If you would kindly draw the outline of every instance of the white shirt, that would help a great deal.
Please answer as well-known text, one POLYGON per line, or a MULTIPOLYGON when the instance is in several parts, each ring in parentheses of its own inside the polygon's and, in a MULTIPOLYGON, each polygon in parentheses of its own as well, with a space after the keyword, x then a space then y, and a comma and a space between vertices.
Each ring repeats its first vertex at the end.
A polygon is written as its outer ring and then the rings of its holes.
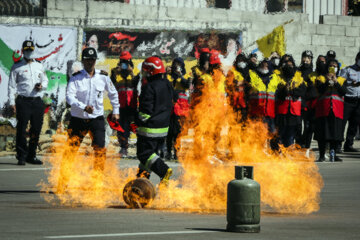
POLYGON ((113 84, 108 76, 100 74, 100 70, 96 70, 92 78, 85 70, 81 70, 80 72, 71 77, 67 86, 66 95, 66 100, 69 105, 71 105, 71 115, 78 118, 87 119, 92 119, 101 116, 103 116, 104 112, 103 101, 104 90, 108 91, 108 96, 113 107, 113 114, 119 114, 119 110, 120 106, 118 98, 118 94, 113 84), (90 114, 84 111, 85 107, 88 106, 93 106, 94 110, 92 114, 90 114))
POLYGON ((16 94, 27 97, 42 97, 44 91, 48 85, 48 79, 42 64, 35 61, 28 63, 23 59, 17 63, 13 65, 10 73, 8 89, 8 97, 10 101, 10 105, 15 105, 15 98, 16 94), (39 91, 35 90, 35 86, 38 82, 42 84, 42 90, 39 91))

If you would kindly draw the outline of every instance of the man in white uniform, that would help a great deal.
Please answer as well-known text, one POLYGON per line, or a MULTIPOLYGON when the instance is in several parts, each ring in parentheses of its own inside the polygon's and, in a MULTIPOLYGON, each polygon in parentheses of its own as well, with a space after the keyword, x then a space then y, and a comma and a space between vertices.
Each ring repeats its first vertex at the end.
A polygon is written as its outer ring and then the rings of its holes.
POLYGON ((94 169, 103 170, 105 162, 105 129, 103 99, 105 89, 106 90, 113 108, 112 121, 119 121, 119 111, 120 105, 118 99, 118 94, 106 72, 95 69, 97 54, 95 49, 90 47, 84 49, 82 53, 82 61, 84 69, 73 74, 68 83, 66 94, 66 101, 71 107, 71 117, 68 129, 70 142, 75 148, 75 149, 79 147, 86 134, 89 133, 92 139, 92 145, 95 151, 96 161, 94 164, 94 169))
POLYGON ((36 156, 36 151, 42 126, 45 106, 42 100, 43 90, 47 88, 48 80, 44 69, 42 65, 32 59, 32 55, 35 48, 34 43, 28 40, 23 42, 22 50, 23 52, 23 59, 13 65, 10 73, 8 89, 8 95, 11 107, 16 114, 17 121, 16 146, 18 165, 25 165, 25 162, 33 164, 44 164, 36 156), (29 146, 26 139, 26 130, 30 120, 30 135, 29 146))

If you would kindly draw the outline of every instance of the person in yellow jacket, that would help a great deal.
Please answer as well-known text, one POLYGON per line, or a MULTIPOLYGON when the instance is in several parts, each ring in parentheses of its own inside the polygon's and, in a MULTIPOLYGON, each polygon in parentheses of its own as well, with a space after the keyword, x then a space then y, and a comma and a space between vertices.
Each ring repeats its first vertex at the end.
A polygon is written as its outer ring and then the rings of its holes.
POLYGON ((191 94, 191 100, 190 98, 191 108, 193 108, 199 103, 204 85, 211 83, 209 84, 211 84, 213 80, 210 74, 209 63, 210 55, 209 51, 204 51, 200 54, 198 66, 197 65, 192 68, 192 85, 193 90, 191 94))
POLYGON ((280 78, 277 74, 269 72, 269 65, 268 61, 262 61, 258 67, 255 71, 251 70, 249 72, 250 79, 249 88, 248 114, 249 118, 254 119, 258 119, 264 121, 268 126, 268 128, 271 133, 275 133, 275 94, 277 89, 280 82, 280 78))
POLYGON ((286 59, 282 59, 281 75, 280 73, 280 82, 278 88, 276 92, 276 124, 278 128, 279 135, 281 143, 286 147, 291 146, 294 142, 296 133, 297 125, 301 123, 301 96, 305 95, 306 86, 300 71, 297 71, 294 59, 291 55, 286 55, 286 59))
POLYGON ((247 106, 246 91, 248 87, 248 69, 246 76, 243 75, 246 70, 246 58, 244 54, 239 54, 234 62, 233 66, 228 72, 226 78, 226 91, 230 105, 233 107, 234 111, 241 114, 240 119, 245 122, 247 115, 247 106))

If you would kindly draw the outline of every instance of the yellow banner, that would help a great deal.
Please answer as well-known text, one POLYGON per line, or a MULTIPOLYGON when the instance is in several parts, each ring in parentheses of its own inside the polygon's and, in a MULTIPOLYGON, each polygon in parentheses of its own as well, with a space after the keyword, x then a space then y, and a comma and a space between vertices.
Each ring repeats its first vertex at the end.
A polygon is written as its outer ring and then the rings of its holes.
POLYGON ((278 27, 277 27, 269 34, 256 41, 259 50, 263 53, 264 57, 268 58, 271 54, 273 52, 278 52, 280 56, 284 55, 286 50, 285 35, 284 26, 282 25, 278 27))

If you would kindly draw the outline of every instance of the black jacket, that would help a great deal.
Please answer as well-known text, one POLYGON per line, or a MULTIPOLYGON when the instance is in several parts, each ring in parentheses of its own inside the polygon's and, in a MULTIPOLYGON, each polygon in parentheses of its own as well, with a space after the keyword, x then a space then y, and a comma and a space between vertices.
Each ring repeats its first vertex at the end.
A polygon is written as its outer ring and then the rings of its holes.
POLYGON ((143 136, 152 137, 163 137, 167 135, 164 128, 168 128, 170 121, 170 117, 172 109, 173 89, 169 81, 163 78, 162 75, 155 75, 153 79, 149 79, 148 83, 142 87, 141 93, 139 98, 138 129, 138 134, 143 136), (160 129, 165 131, 158 130, 160 129))

